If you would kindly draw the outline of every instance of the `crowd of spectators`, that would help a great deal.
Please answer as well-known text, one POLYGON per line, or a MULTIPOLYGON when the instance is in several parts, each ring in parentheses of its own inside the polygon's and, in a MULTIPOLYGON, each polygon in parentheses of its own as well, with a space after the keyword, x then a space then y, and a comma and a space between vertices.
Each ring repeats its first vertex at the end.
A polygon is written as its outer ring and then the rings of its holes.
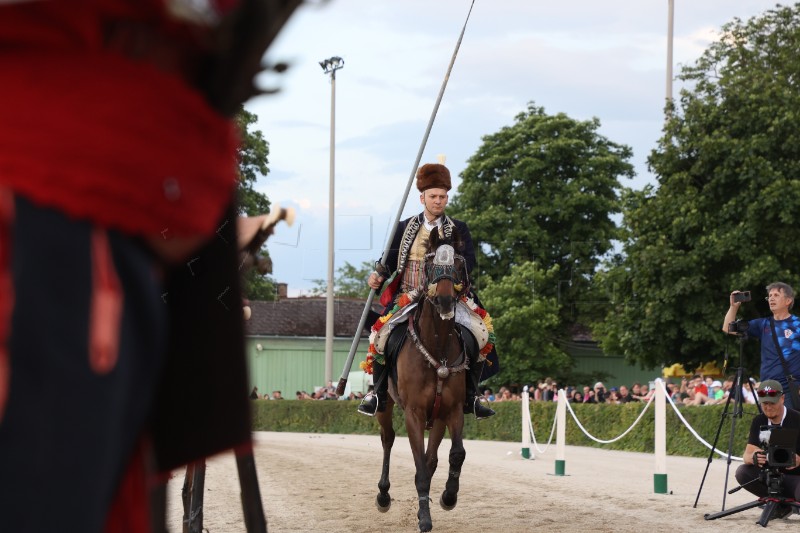
MULTIPOLYGON (((665 385, 671 399, 677 405, 711 405, 725 402, 730 394, 734 384, 734 376, 721 380, 700 375, 681 378, 679 382, 667 378, 665 385)), ((634 402, 648 402, 656 391, 647 383, 633 383, 629 388, 626 384, 608 388, 601 382, 596 382, 593 387, 587 385, 563 387, 570 403, 619 404, 634 402)), ((528 391, 530 401, 555 401, 561 385, 551 378, 546 379, 524 386, 521 391, 515 387, 500 386, 496 394, 489 388, 484 389, 483 398, 487 401, 492 402, 521 400, 521 392, 528 391)), ((743 386, 743 398, 746 403, 756 403, 749 386, 743 386)))
MULTIPOLYGON (((340 396, 336 394, 336 387, 329 381, 327 386, 323 387, 315 387, 314 391, 310 393, 304 390, 297 390, 294 399, 301 400, 361 400, 365 394, 361 392, 352 392, 345 396, 340 396)), ((254 387, 250 395, 250 399, 280 400, 284 399, 280 390, 273 391, 271 395, 266 393, 262 395, 258 392, 258 388, 254 387)))
MULTIPOLYGON (((734 376, 726 378, 722 381, 714 378, 696 375, 690 378, 685 377, 678 380, 667 379, 665 385, 673 402, 677 405, 708 405, 724 403, 727 399, 734 384, 734 376)), ((587 386, 564 386, 568 400, 572 403, 617 404, 649 401, 655 391, 648 383, 633 383, 630 387, 623 385, 606 388, 602 382, 596 382, 593 387, 587 386)), ((513 387, 501 386, 495 394, 491 388, 484 389, 483 398, 488 402, 520 401, 522 391, 528 391, 530 401, 555 401, 561 385, 551 378, 546 379, 521 387, 513 387)), ((295 396, 296 400, 361 400, 365 394, 361 392, 352 392, 345 396, 338 396, 331 381, 324 387, 315 387, 314 392, 297 391, 295 396)), ((256 386, 249 396, 253 399, 280 400, 284 399, 280 390, 260 395, 256 386)), ((755 404, 755 400, 749 386, 744 386, 743 397, 745 403, 755 404)), ((757 384, 753 380, 753 389, 757 384)))

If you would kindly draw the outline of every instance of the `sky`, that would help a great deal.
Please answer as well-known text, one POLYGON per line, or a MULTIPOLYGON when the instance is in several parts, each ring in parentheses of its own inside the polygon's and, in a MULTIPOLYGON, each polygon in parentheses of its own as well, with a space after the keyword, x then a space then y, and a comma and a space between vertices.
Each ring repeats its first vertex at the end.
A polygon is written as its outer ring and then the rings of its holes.
MULTIPOLYGON (((267 74, 259 78, 260 87, 281 89, 277 94, 254 98, 245 108, 259 117, 256 125, 270 145, 269 172, 255 187, 274 203, 297 210, 294 226, 281 225, 268 243, 275 281, 288 284, 289 296, 307 296, 318 280, 327 280, 332 85, 318 62, 337 55, 345 60, 335 79, 334 268, 380 259, 399 211, 404 219, 421 211, 418 192, 413 185, 406 201, 402 202, 437 98, 472 0, 312 0, 297 10, 265 55, 265 62, 289 62, 290 69, 282 75, 267 74)), ((621 184, 638 189, 654 181, 645 163, 662 132, 667 84, 668 0, 475 0, 460 49, 419 164, 434 162, 443 154, 454 181, 450 197, 456 196, 461 173, 484 137, 514 124, 514 118, 532 102, 550 114, 564 113, 576 120, 600 119, 599 133, 614 142, 632 147, 636 177, 621 184)), ((697 60, 727 21, 754 17, 776 6, 775 0, 674 0, 673 74, 697 60)), ((673 81, 674 96, 679 95, 680 81, 673 81)))

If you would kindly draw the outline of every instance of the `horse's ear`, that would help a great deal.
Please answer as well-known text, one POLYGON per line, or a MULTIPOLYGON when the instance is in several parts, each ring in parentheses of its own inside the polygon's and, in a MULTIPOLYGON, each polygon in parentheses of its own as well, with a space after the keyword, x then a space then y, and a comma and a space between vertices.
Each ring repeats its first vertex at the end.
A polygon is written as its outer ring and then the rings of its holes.
POLYGON ((438 228, 434 228, 430 233, 429 244, 429 251, 433 251, 439 246, 440 240, 438 228))
POLYGON ((463 254, 464 250, 464 242, 461 234, 458 229, 454 227, 451 235, 452 245, 455 251, 460 254, 463 254))

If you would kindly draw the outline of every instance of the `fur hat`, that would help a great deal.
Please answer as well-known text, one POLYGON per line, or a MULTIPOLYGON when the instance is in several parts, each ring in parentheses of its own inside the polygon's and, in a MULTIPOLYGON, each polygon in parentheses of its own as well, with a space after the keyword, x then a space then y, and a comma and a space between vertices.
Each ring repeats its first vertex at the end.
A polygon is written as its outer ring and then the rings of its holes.
POLYGON ((451 188, 451 179, 449 170, 442 164, 429 163, 420 167, 416 177, 418 190, 421 192, 431 188, 442 188, 449 191, 451 188))

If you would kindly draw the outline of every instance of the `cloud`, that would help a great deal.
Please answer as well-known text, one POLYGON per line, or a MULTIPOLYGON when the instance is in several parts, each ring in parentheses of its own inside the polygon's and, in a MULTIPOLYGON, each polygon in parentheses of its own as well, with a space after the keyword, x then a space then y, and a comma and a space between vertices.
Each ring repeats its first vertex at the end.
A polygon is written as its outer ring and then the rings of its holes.
MULTIPOLYGON (((324 278, 317 271, 327 253, 327 223, 330 164, 331 84, 317 62, 335 55, 345 58, 345 67, 337 73, 335 120, 336 223, 337 265, 379 258, 398 209, 407 217, 420 208, 414 187, 405 203, 402 198, 470 2, 459 0, 380 2, 372 0, 336 0, 318 7, 301 6, 269 51, 267 61, 289 60, 291 67, 285 75, 261 77, 261 85, 281 88, 280 94, 253 99, 246 107, 259 117, 258 125, 270 145, 270 172, 257 186, 275 202, 297 206, 299 228, 276 234, 269 243, 275 266, 275 278, 296 287, 308 286, 309 278, 324 278), (363 251, 349 240, 363 242, 364 217, 370 217, 371 248, 363 251)), ((457 187, 458 177, 485 137, 510 124, 531 100, 551 114, 563 112, 580 121, 598 117, 601 133, 613 141, 633 147, 637 178, 627 184, 638 188, 654 181, 644 162, 661 134, 666 93, 667 1, 569 0, 558 2, 525 2, 517 0, 496 0, 476 3, 421 161, 434 161, 437 154, 445 153, 457 187)), ((745 19, 773 7, 775 0, 704 0, 700 2, 675 2, 674 75, 684 65, 697 60, 725 23, 737 16, 745 19)))

